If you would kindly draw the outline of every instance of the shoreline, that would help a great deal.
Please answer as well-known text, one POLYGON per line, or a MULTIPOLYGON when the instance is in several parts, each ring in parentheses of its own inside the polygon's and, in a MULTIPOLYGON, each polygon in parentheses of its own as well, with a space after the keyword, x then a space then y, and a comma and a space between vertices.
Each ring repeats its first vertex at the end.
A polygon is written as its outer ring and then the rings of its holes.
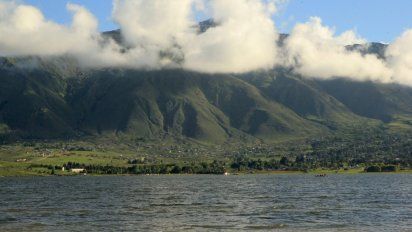
MULTIPOLYGON (((91 173, 91 174, 86 173, 86 176, 84 173, 80 174, 69 173, 59 174, 35 173, 23 173, 19 174, 13 173, 4 174, 0 175, 0 178, 12 177, 16 178, 17 177, 66 177, 89 176, 95 177, 112 176, 204 176, 208 175, 213 176, 234 176, 257 175, 316 175, 325 174, 326 178, 329 175, 339 175, 370 174, 378 174, 382 175, 389 174, 412 174, 412 170, 402 170, 394 172, 369 172, 354 170, 343 171, 343 170, 337 172, 334 170, 316 170, 307 172, 299 171, 266 171, 268 170, 261 171, 257 171, 234 172, 229 172, 228 175, 222 174, 95 174, 91 173)), ((16 170, 16 172, 20 172, 25 170, 16 170)))

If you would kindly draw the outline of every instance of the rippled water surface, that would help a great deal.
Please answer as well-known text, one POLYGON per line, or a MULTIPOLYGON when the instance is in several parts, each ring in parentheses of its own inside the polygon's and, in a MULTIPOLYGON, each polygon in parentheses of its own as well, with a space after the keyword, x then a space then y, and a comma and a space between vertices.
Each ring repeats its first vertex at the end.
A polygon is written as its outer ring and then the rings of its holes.
POLYGON ((107 231, 237 231, 241 230, 284 231, 412 231, 412 174, 360 174, 358 175, 332 175, 325 178, 317 178, 311 175, 256 175, 234 176, 127 176, 115 177, 111 176, 99 177, 82 176, 76 177, 40 177, 18 178, 0 178, 0 231, 107 231))

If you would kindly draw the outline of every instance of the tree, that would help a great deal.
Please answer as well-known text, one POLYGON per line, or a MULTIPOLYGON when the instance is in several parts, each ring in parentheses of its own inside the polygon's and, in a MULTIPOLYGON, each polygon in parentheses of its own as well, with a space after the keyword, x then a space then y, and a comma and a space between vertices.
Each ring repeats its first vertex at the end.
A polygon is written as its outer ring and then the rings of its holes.
POLYGON ((181 173, 182 170, 179 165, 174 165, 171 171, 172 174, 177 174, 181 173))
POLYGON ((296 163, 300 164, 305 162, 305 156, 304 155, 300 155, 296 157, 295 160, 296 163))
POLYGON ((139 172, 138 168, 138 167, 139 166, 135 165, 131 168, 131 173, 134 174, 138 174, 138 170, 139 172))
POLYGON ((367 172, 381 172, 381 168, 378 166, 371 166, 369 167, 368 167, 364 170, 367 172))
POLYGON ((287 157, 282 157, 280 161, 280 164, 286 166, 290 165, 289 164, 289 161, 287 157))

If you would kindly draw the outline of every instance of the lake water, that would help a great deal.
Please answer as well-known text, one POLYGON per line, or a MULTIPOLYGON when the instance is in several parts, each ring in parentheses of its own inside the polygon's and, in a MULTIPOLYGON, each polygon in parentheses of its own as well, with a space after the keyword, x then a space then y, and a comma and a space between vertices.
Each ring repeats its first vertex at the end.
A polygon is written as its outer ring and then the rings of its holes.
POLYGON ((382 174, 332 175, 322 178, 306 175, 291 174, 285 175, 203 176, 113 176, 93 177, 89 176, 65 177, 0 178, 0 231, 179 231, 305 231, 412 231, 412 174, 382 174))

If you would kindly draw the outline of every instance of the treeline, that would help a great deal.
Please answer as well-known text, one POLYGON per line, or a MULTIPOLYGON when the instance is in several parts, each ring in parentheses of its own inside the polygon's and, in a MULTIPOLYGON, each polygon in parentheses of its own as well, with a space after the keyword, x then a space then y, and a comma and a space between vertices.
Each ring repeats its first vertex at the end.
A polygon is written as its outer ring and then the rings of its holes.
MULTIPOLYGON (((224 174, 226 171, 226 164, 218 161, 214 161, 210 163, 205 162, 180 165, 178 164, 147 164, 122 166, 100 165, 96 165, 82 164, 74 162, 68 162, 62 166, 42 165, 31 165, 33 166, 46 168, 51 171, 51 174, 55 174, 56 170, 60 170, 63 168, 67 171, 74 169, 84 169, 86 173, 92 174, 111 175, 127 174, 134 175, 157 174, 224 174)), ((322 165, 328 164, 313 159, 304 155, 300 155, 292 159, 283 156, 280 160, 271 159, 271 160, 254 159, 244 156, 236 157, 232 163, 228 164, 231 170, 242 172, 243 171, 265 170, 270 171, 300 171, 305 172, 319 168, 340 169, 345 169, 357 167, 364 167, 365 172, 396 172, 401 168, 401 164, 373 164, 359 163, 355 166, 347 166, 354 163, 342 163, 336 166, 336 164, 325 166, 322 165)))
POLYGON ((187 164, 183 165, 175 164, 161 164, 139 165, 125 166, 123 167, 107 165, 89 165, 72 162, 68 162, 61 167, 47 166, 47 168, 52 169, 52 168, 59 169, 63 167, 67 170, 74 169, 85 169, 85 172, 92 174, 133 174, 137 175, 148 174, 224 174, 225 172, 224 163, 216 161, 209 163, 204 162, 197 164, 187 164))
POLYGON ((365 172, 394 172, 398 171, 398 166, 392 165, 384 165, 380 166, 376 165, 374 165, 365 168, 365 172))
POLYGON ((393 172, 401 168, 410 169, 409 165, 401 160, 395 159, 391 160, 389 159, 382 163, 369 162, 365 159, 346 159, 342 157, 331 156, 326 159, 320 159, 316 156, 299 155, 294 158, 283 157, 279 160, 273 159, 269 160, 253 159, 244 156, 236 157, 231 165, 231 168, 238 171, 257 170, 274 170, 297 171, 307 171, 321 168, 325 168, 334 170, 341 169, 346 169, 360 167, 365 167, 365 172, 393 172))
POLYGON ((396 135, 377 133, 373 133, 355 138, 348 138, 336 137, 321 141, 312 141, 311 146, 313 151, 308 154, 307 155, 313 159, 323 162, 322 165, 348 163, 349 165, 382 163, 386 164, 397 165, 404 167, 412 167, 412 136, 409 134, 396 135))
POLYGON ((268 160, 270 161, 258 159, 252 159, 248 157, 244 156, 240 156, 236 158, 235 158, 230 167, 235 170, 239 171, 254 170, 287 170, 291 171, 292 170, 297 171, 302 170, 299 168, 294 166, 292 162, 286 157, 281 157, 283 158, 279 161, 274 159, 268 160))

